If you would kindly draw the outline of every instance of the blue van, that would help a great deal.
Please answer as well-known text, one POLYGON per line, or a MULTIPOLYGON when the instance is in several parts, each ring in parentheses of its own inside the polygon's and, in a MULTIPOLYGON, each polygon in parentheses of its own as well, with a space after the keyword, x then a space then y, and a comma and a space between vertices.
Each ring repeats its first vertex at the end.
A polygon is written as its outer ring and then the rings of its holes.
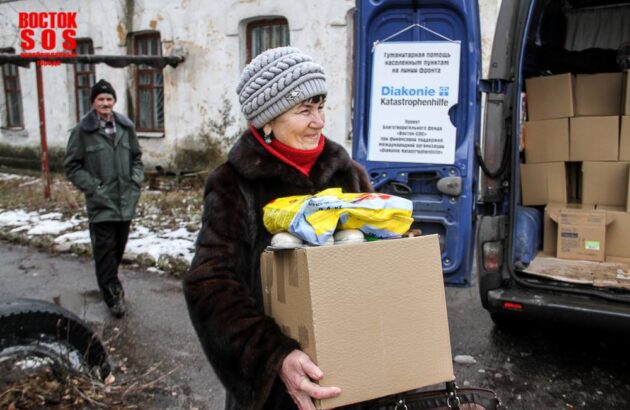
MULTIPOLYGON (((596 264, 564 260, 546 254, 544 270, 539 269, 545 229, 544 203, 523 207, 520 168, 528 148, 522 132, 526 119, 526 78, 560 74, 621 73, 628 65, 626 21, 630 21, 630 2, 583 0, 502 0, 487 79, 482 80, 478 2, 474 0, 358 0, 355 27, 353 157, 364 165, 377 191, 403 196, 413 202, 414 227, 426 234, 439 233, 445 283, 458 286, 470 286, 474 268, 476 272, 481 302, 496 323, 502 325, 522 318, 592 325, 610 329, 630 328, 630 283, 600 283, 564 278, 563 273, 577 265, 584 276, 592 279, 596 264), (608 39, 598 38, 603 31, 608 39)), ((581 161, 565 163, 573 191, 566 202, 581 202, 581 161)), ((629 265, 620 265, 620 272, 628 272, 629 265)))

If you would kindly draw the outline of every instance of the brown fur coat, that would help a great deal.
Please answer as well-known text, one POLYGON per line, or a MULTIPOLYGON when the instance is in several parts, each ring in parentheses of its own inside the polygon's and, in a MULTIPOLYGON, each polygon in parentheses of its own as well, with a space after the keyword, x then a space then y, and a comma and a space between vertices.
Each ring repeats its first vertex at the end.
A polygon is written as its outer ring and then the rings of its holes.
POLYGON ((247 130, 241 137, 229 153, 229 160, 210 174, 206 183, 202 227, 197 240, 196 252, 189 271, 184 278, 184 290, 192 322, 207 356, 217 375, 227 390, 227 409, 291 409, 295 407, 278 375, 283 360, 288 353, 299 348, 298 342, 284 335, 272 318, 265 316, 262 309, 259 264, 260 255, 272 238, 262 224, 263 207, 273 199, 286 196, 311 194, 330 187, 341 187, 344 192, 367 192, 372 190, 367 175, 361 166, 352 160, 342 147, 328 139, 324 148, 308 177, 269 154, 247 130))

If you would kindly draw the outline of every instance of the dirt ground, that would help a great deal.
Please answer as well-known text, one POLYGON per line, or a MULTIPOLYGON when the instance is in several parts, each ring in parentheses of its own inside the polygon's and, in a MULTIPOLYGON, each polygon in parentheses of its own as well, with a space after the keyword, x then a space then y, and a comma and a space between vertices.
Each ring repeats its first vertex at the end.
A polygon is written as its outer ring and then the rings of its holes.
MULTIPOLYGON (((63 409, 101 408, 123 409, 146 408, 173 408, 204 409, 209 402, 207 385, 203 382, 214 378, 191 328, 182 299, 179 281, 168 272, 150 273, 136 263, 123 265, 123 275, 129 287, 131 306, 130 316, 122 321, 114 321, 103 307, 91 273, 91 258, 80 252, 69 259, 65 257, 54 263, 29 262, 29 256, 19 262, 19 280, 25 280, 24 288, 4 275, 0 297, 39 297, 50 302, 54 299, 87 321, 97 332, 109 350, 114 372, 109 378, 101 380, 60 372, 55 369, 14 380, 0 382, 0 409, 58 408, 63 409), (172 357, 179 351, 195 352, 190 360, 200 365, 190 377, 199 376, 199 383, 190 382, 183 365, 172 357), (160 298, 174 301, 162 314, 177 311, 177 319, 161 324, 164 318, 150 313, 160 308, 160 298), (161 350, 153 346, 152 336, 168 338, 172 349, 161 350), (152 289, 157 297, 153 303, 140 301, 148 288, 152 289), (50 282, 60 274, 59 270, 65 271, 63 279, 50 288, 50 282), (44 290, 29 288, 44 278, 44 290), (169 323, 178 323, 181 327, 175 331, 169 327, 169 323), (77 290, 71 288, 78 283, 84 283, 77 290), (64 268, 57 268, 56 262, 64 264, 64 268), (136 285, 141 289, 134 295, 136 285)), ((202 206, 203 174, 179 178, 152 176, 145 182, 134 222, 150 229, 173 229, 184 224, 198 230, 202 206)), ((52 174, 51 199, 44 198, 44 184, 38 173, 22 170, 0 169, 0 173, 15 175, 0 179, 0 211, 20 210, 42 213, 61 212, 64 218, 86 218, 83 194, 77 190, 60 174, 52 174)), ((50 241, 29 242, 24 236, 5 236, 1 239, 19 238, 16 242, 56 254, 50 241)), ((88 229, 86 220, 77 229, 88 229)), ((45 254, 34 253, 42 258, 46 259, 45 254)))
POLYGON ((113 378, 100 380, 63 376, 52 380, 47 378, 20 380, 14 385, 15 391, 3 384, 0 376, 0 409, 6 409, 13 401, 17 409, 57 408, 62 409, 81 409, 117 408, 209 410, 220 408, 224 395, 223 390, 206 359, 190 321, 179 279, 166 275, 160 275, 141 269, 121 268, 120 277, 126 292, 127 313, 123 319, 113 319, 102 300, 96 284, 91 258, 37 251, 32 248, 0 241, 0 300, 18 297, 36 299, 55 303, 74 313, 92 329, 106 347, 113 378), (41 405, 42 400, 47 400, 46 405, 41 405), (31 405, 22 405, 27 400, 31 405))
MULTIPOLYGON (((184 176, 179 178, 154 175, 149 175, 143 186, 142 192, 131 227, 132 232, 124 258, 125 263, 146 268, 152 267, 166 273, 179 277, 187 270, 194 247, 193 242, 200 225, 203 202, 202 195, 206 172, 184 176), (135 232, 139 235, 150 235, 172 239, 179 236, 181 240, 179 246, 158 250, 154 241, 146 240, 138 242, 143 244, 140 248, 151 250, 133 250, 131 244, 135 232), (183 228, 186 237, 181 237, 183 228)), ((44 180, 37 174, 24 170, 4 169, 0 166, 0 215, 3 220, 12 212, 23 215, 33 213, 45 218, 49 215, 54 215, 59 224, 71 220, 71 227, 55 235, 45 234, 27 234, 27 230, 0 223, 0 239, 57 252, 69 252, 79 255, 91 255, 89 240, 76 242, 65 239, 59 243, 59 235, 77 234, 87 236, 88 225, 83 194, 76 189, 61 174, 52 174, 51 183, 51 196, 47 200, 44 196, 44 180)))
MULTIPOLYGON (((203 200, 202 196, 205 173, 178 178, 150 175, 144 185, 138 206, 135 221, 144 223, 149 227, 173 227, 183 220, 194 223, 199 221, 203 200)), ((49 212, 61 212, 65 217, 70 218, 76 215, 86 217, 83 194, 71 185, 62 174, 51 174, 51 196, 48 200, 44 196, 44 183, 39 174, 26 170, 9 169, 0 167, 0 172, 18 175, 24 177, 4 180, 0 178, 0 209, 8 210, 23 209, 30 211, 49 212)))

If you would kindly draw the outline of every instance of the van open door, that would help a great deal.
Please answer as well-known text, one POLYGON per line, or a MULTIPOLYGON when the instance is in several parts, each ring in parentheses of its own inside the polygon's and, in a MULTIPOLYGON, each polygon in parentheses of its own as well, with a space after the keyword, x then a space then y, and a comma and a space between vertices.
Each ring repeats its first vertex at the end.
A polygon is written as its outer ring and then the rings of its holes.
POLYGON ((478 176, 475 146, 479 139, 480 95, 478 89, 481 61, 478 0, 357 0, 354 80, 353 157, 365 166, 376 190, 411 199, 413 203, 413 228, 421 229, 424 234, 439 233, 444 276, 447 283, 457 285, 469 285, 473 261, 477 183, 478 176))

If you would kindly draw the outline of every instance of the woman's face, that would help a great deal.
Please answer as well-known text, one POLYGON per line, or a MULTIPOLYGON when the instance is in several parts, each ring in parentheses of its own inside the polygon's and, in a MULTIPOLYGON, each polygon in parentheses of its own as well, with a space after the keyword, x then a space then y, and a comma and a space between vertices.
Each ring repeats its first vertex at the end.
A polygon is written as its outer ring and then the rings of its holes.
POLYGON ((270 126, 275 138, 284 144, 295 149, 308 150, 315 149, 318 145, 325 122, 324 107, 325 100, 321 99, 319 103, 306 101, 301 103, 272 120, 266 127, 270 126))

